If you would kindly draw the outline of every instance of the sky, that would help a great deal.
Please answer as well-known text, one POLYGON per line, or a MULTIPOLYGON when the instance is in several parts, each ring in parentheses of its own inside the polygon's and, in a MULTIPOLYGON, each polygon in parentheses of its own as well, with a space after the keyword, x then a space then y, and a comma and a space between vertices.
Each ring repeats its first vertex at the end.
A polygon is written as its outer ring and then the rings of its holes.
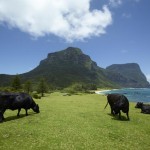
POLYGON ((13 75, 27 72, 33 69, 39 65, 40 61, 46 58, 48 54, 54 52, 62 50, 68 47, 78 47, 86 54, 90 56, 92 60, 96 62, 98 66, 105 68, 110 65, 115 64, 138 63, 142 71, 150 83, 150 66, 149 68, 150 60, 150 0, 56 0, 0 0, 0 74, 8 74, 13 75))

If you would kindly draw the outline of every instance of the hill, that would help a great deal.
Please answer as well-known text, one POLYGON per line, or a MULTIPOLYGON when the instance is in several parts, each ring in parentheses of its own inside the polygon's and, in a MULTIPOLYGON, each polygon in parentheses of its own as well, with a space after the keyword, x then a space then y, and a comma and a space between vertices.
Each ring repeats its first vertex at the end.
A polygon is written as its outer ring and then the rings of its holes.
POLYGON ((107 78, 104 73, 104 69, 97 66, 96 62, 92 61, 91 58, 87 55, 83 54, 83 52, 78 48, 68 47, 70 48, 68 48, 64 50, 52 53, 49 53, 46 59, 42 60, 39 65, 34 69, 27 73, 21 75, 22 79, 26 80, 27 79, 32 79, 36 81, 41 77, 42 77, 46 78, 47 82, 48 82, 52 85, 58 87, 65 87, 70 85, 74 83, 79 83, 96 84, 101 87, 107 86, 108 87, 113 86, 113 82, 112 84, 107 78))
POLYGON ((149 87, 149 83, 147 81, 145 76, 142 72, 139 65, 135 63, 130 63, 126 64, 114 64, 110 66, 109 66, 106 68, 107 76, 110 80, 118 84, 122 87, 149 87))
MULTIPOLYGON (((50 85, 57 87, 62 87, 60 88, 66 87, 74 83, 96 84, 99 87, 113 87, 111 88, 120 87, 148 87, 150 86, 148 82, 147 83, 146 78, 143 73, 142 73, 138 64, 134 64, 114 65, 110 66, 105 69, 98 66, 97 66, 96 62, 92 61, 90 57, 82 52, 79 48, 69 47, 67 49, 52 53, 49 53, 46 59, 42 60, 36 68, 26 73, 22 74, 20 74, 20 76, 23 82, 27 80, 31 80, 35 83, 40 80, 39 79, 44 77, 50 85)), ((12 80, 12 76, 8 75, 0 75, 0 86, 9 85, 11 78, 12 80)))

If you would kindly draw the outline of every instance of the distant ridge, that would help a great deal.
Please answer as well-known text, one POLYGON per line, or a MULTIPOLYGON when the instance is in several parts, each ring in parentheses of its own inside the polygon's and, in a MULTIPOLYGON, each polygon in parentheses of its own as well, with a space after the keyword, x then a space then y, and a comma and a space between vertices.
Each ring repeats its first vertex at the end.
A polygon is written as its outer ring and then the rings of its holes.
MULTIPOLYGON (((147 81, 145 76, 140 69, 139 65, 135 63, 124 64, 120 65, 112 65, 108 67, 105 69, 98 66, 97 66, 96 62, 92 61, 90 57, 82 52, 81 49, 73 47, 67 47, 69 48, 56 52, 50 53, 48 54, 46 59, 42 60, 36 68, 26 73, 22 74, 20 74, 20 76, 23 82, 27 80, 31 80, 36 84, 42 76, 43 77, 44 77, 50 85, 63 88, 75 83, 95 84, 99 87, 113 87, 111 88, 120 87, 150 87, 150 85, 147 81)), ((12 76, 4 75, 0 75, 0 86, 8 85, 12 76)))
POLYGON ((139 65, 136 63, 128 63, 126 64, 114 64, 110 66, 109 66, 106 68, 107 76, 110 80, 118 84, 122 87, 149 87, 150 84, 148 83, 146 78, 144 74, 142 72, 139 65))

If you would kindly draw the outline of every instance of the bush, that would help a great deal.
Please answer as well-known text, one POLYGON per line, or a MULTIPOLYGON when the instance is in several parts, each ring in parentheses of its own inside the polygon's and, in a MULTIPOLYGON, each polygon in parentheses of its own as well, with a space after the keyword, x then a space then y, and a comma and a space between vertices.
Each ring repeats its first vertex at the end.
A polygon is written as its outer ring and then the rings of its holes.
MULTIPOLYGON (((88 84, 76 83, 64 89, 64 92, 71 94, 84 93, 90 93, 91 94, 92 93, 91 90, 96 90, 97 88, 95 84, 88 84)), ((94 91, 93 93, 95 93, 94 91)))
POLYGON ((36 99, 41 99, 41 95, 40 97, 39 95, 34 93, 33 95, 32 93, 32 97, 36 99))

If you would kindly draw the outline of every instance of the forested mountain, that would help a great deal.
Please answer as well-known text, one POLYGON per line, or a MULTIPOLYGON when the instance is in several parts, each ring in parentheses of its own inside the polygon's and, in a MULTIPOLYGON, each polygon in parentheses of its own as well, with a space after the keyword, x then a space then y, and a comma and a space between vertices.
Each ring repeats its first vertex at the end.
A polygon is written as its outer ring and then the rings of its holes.
MULTIPOLYGON (((98 66, 97 66, 96 62, 92 61, 90 57, 82 52, 79 48, 69 47, 67 49, 52 53, 49 53, 46 59, 42 60, 38 66, 34 69, 26 73, 20 75, 22 82, 25 82, 26 80, 30 80, 35 83, 41 78, 45 78, 48 84, 53 85, 51 86, 59 87, 63 88, 75 83, 95 84, 99 87, 149 87, 150 85, 147 81, 145 75, 142 73, 138 64, 130 64, 116 65, 112 65, 108 67, 105 69, 98 66)), ((12 76, 8 75, 0 75, 0 86, 9 85, 11 78, 12 80, 12 76)))
POLYGON ((78 48, 76 48, 70 47, 66 49, 58 52, 50 53, 48 54, 47 58, 41 61, 40 64, 36 68, 29 72, 21 75, 21 76, 23 80, 30 79, 37 81, 40 77, 44 77, 47 81, 49 83, 54 86, 59 87, 66 87, 74 83, 78 83, 95 84, 101 87, 107 86, 108 87, 113 86, 113 82, 112 84, 107 78, 104 73, 104 69, 97 66, 96 62, 92 61, 90 57, 87 55, 83 54, 83 52, 78 48))
POLYGON ((106 69, 107 77, 112 81, 118 84, 122 87, 149 87, 150 84, 148 83, 146 78, 144 74, 142 72, 138 64, 134 63, 129 63, 125 64, 115 64, 107 67, 106 69))

